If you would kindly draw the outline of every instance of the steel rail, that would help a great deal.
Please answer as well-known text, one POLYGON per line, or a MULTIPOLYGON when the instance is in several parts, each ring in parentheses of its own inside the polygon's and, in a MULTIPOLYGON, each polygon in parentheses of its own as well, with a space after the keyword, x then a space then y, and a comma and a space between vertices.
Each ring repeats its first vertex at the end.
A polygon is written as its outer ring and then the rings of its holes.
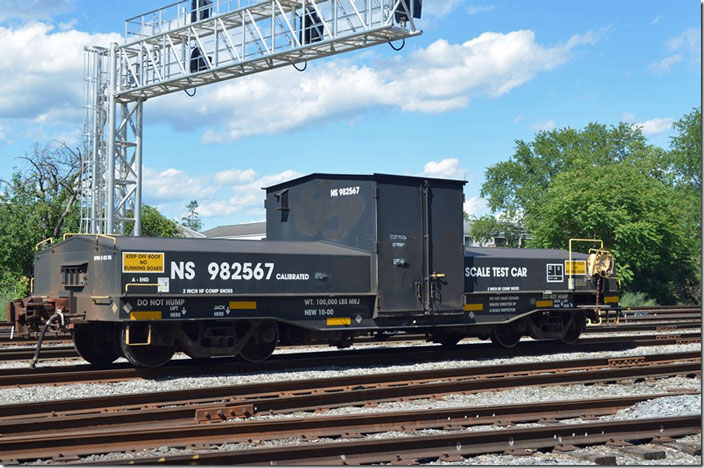
MULTIPOLYGON (((668 332, 686 329, 695 329, 701 327, 701 319, 690 322, 677 321, 671 322, 645 323, 633 323, 613 325, 588 326, 583 332, 584 334, 599 333, 612 333, 638 331, 645 331, 668 332)), ((80 358, 73 345, 46 347, 42 349, 41 361, 55 359, 80 358)), ((35 352, 34 348, 4 348, 0 347, 0 361, 25 360, 31 360, 35 352)), ((399 335, 390 337, 384 341, 380 341, 375 338, 362 338, 355 340, 355 344, 378 344, 407 341, 410 343, 426 341, 425 335, 399 335)), ((55 343, 65 343, 67 340, 55 339, 55 343)), ((326 343, 314 346, 327 347, 326 343)), ((0 338, 0 345, 4 344, 0 338)), ((25 343, 11 343, 7 344, 21 344, 25 343)), ((45 342, 52 342, 45 339, 45 342)))
MULTIPOLYGON (((80 357, 73 345, 67 346, 43 347, 42 350, 42 360, 51 359, 74 358, 80 357)), ((33 358, 35 352, 35 348, 0 348, 0 361, 21 360, 28 360, 33 358)))
MULTIPOLYGON (((298 391, 328 386, 354 386, 364 384, 455 377, 466 375, 522 373, 564 369, 564 370, 607 365, 614 362, 627 362, 639 358, 639 356, 623 358, 611 357, 555 361, 537 361, 525 363, 414 371, 334 377, 325 379, 307 380, 294 380, 271 383, 256 383, 185 390, 152 392, 145 394, 129 394, 25 403, 13 405, 0 405, 0 420, 18 417, 33 417, 51 414, 65 414, 73 412, 126 409, 138 409, 150 406, 182 404, 189 401, 217 401, 237 395, 257 393, 276 393, 298 391)), ((653 354, 641 357, 644 364, 666 360, 669 362, 696 358, 701 355, 695 351, 679 353, 653 354)))
POLYGON ((625 307, 624 311, 628 312, 631 311, 638 312, 642 311, 657 312, 666 313, 670 312, 689 311, 702 311, 702 306, 694 305, 675 305, 663 306, 659 305, 657 306, 639 306, 625 307))
POLYGON ((571 346, 549 342, 527 341, 514 348, 505 349, 486 343, 468 344, 449 349, 442 349, 437 346, 422 346, 411 348, 362 349, 273 355, 269 360, 259 363, 238 363, 226 358, 213 359, 211 364, 195 364, 190 360, 173 361, 167 366, 155 369, 135 369, 126 364, 117 364, 108 369, 96 369, 89 365, 55 366, 35 369, 25 368, 10 368, 0 369, 0 388, 44 384, 63 384, 83 382, 109 382, 141 378, 145 379, 218 373, 240 373, 260 371, 300 369, 334 365, 350 365, 359 366, 361 362, 372 362, 377 365, 479 358, 484 358, 489 354, 495 357, 538 355, 550 352, 579 352, 619 350, 644 346, 660 346, 699 341, 702 336, 698 333, 661 335, 650 336, 646 335, 591 338, 584 339, 571 346))
POLYGON ((489 453, 514 452, 529 449, 548 449, 569 450, 574 447, 604 444, 610 441, 650 441, 670 437, 678 437, 697 433, 701 431, 700 415, 571 424, 561 424, 536 427, 487 431, 461 431, 448 434, 363 440, 351 442, 334 442, 296 445, 246 450, 224 451, 205 451, 183 455, 121 459, 104 462, 89 462, 96 465, 134 464, 141 465, 175 464, 180 465, 211 464, 226 465, 353 465, 377 463, 407 464, 437 460, 456 461, 462 457, 489 453))
POLYGON ((176 446, 196 444, 203 445, 244 442, 251 440, 270 440, 290 438, 346 437, 393 431, 411 432, 422 429, 461 430, 472 426, 494 424, 508 424, 553 421, 557 419, 595 417, 611 414, 640 402, 657 398, 677 395, 672 394, 641 395, 616 398, 541 402, 526 404, 473 407, 462 407, 413 411, 373 413, 337 416, 318 416, 258 421, 247 421, 234 424, 192 424, 184 426, 169 424, 156 428, 114 428, 90 429, 68 433, 6 437, 0 438, 0 460, 14 460, 24 462, 36 459, 76 456, 152 448, 165 445, 176 446))
POLYGON ((627 315, 619 320, 624 323, 640 322, 657 321, 664 321, 662 320, 672 321, 676 320, 681 321, 685 321, 690 320, 694 321, 703 319, 701 313, 687 313, 683 314, 664 314, 642 315, 627 315))
POLYGON ((600 333, 613 333, 639 331, 652 331, 659 332, 679 330, 694 329, 701 328, 701 319, 694 321, 667 321, 651 323, 626 323, 622 322, 617 325, 589 325, 584 329, 583 334, 600 333))
POLYGON ((87 399, 93 401, 70 400, 1 406, 3 418, 0 422, 0 433, 4 437, 49 431, 69 431, 77 428, 158 424, 180 420, 185 424, 194 420, 218 420, 220 414, 288 413, 294 411, 311 411, 353 405, 357 406, 407 398, 431 398, 454 393, 472 393, 530 386, 569 385, 682 375, 697 375, 701 373, 701 357, 699 353, 681 353, 659 357, 604 359, 600 365, 583 361, 556 362, 552 369, 537 364, 531 369, 518 369, 521 365, 479 367, 341 377, 199 389, 186 392, 173 391, 164 392, 158 405, 134 404, 141 396, 148 401, 150 394, 123 395, 120 402, 131 401, 132 405, 115 406, 112 396, 87 399), (186 401, 184 392, 194 398, 186 401), (56 410, 47 414, 46 410, 52 407, 56 410))

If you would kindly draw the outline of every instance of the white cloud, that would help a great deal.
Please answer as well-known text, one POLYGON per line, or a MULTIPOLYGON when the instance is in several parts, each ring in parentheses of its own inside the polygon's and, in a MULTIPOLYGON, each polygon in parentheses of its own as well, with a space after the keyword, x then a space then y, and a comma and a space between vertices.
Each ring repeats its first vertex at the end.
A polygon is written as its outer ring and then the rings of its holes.
POLYGON ((122 40, 118 34, 92 34, 76 31, 54 32, 52 26, 41 23, 34 22, 14 28, 10 27, 0 27, 0 36, 3 46, 0 51, 0 117, 32 119, 40 123, 53 123, 80 122, 82 115, 83 59, 83 46, 88 45, 103 45, 122 40))
POLYGON ((302 174, 293 170, 286 170, 280 173, 265 175, 260 175, 250 169, 244 172, 251 171, 249 179, 243 179, 231 187, 232 195, 227 200, 219 199, 205 199, 200 203, 199 214, 204 218, 223 216, 229 216, 237 213, 241 213, 253 216, 264 216, 265 211, 263 207, 264 193, 263 188, 293 179, 301 176, 302 174))
POLYGON ((662 60, 650 63, 649 67, 651 71, 657 74, 662 74, 671 71, 672 66, 682 61, 682 55, 678 54, 666 57, 662 60))
POLYGON ((265 214, 263 203, 265 194, 262 188, 300 177, 302 174, 291 169, 272 174, 260 174, 252 169, 235 169, 199 176, 192 176, 181 170, 171 168, 159 171, 144 167, 144 180, 145 202, 159 208, 164 215, 178 219, 186 214, 184 208, 190 200, 196 199, 199 204, 198 213, 201 218, 227 217, 235 215, 245 216, 255 221, 264 219, 265 214))
POLYGON ((75 27, 75 26, 78 22, 78 20, 74 18, 66 22, 61 22, 57 25, 61 31, 66 31, 71 29, 75 27))
POLYGON ((698 28, 688 28, 683 32, 675 36, 669 38, 665 43, 666 48, 673 53, 659 61, 655 61, 649 64, 650 71, 656 74, 662 74, 670 72, 675 65, 683 61, 686 56, 693 55, 698 59, 700 56, 700 38, 701 30, 698 28))
POLYGON ((3 0, 0 10, 0 23, 9 19, 32 20, 44 20, 49 19, 54 16, 74 9, 74 0, 3 0))
POLYGON ((455 158, 446 158, 439 161, 430 161, 426 164, 422 175, 435 178, 445 178, 461 180, 466 180, 466 171, 459 166, 459 160, 455 158))
POLYGON ((660 14, 659 14, 650 22, 650 26, 653 26, 660 22, 661 16, 660 14))
POLYGON ((667 117, 669 118, 655 118, 642 122, 634 124, 634 126, 640 127, 644 135, 653 135, 661 133, 667 131, 671 129, 675 119, 667 117))
POLYGON ((537 122, 533 123, 530 127, 534 130, 539 131, 547 131, 551 130, 555 128, 555 121, 552 119, 550 119, 546 121, 537 122))
POLYGON ((471 197, 464 202, 463 209, 464 212, 471 216, 477 216, 481 215, 485 213, 488 207, 487 201, 479 197, 471 197))
POLYGON ((693 52, 699 52, 700 46, 700 28, 689 28, 678 35, 668 39, 665 44, 669 51, 674 51, 682 49, 689 50, 693 52))
POLYGON ((186 199, 191 199, 206 196, 213 193, 215 189, 209 182, 209 176, 193 177, 188 176, 184 171, 172 168, 157 172, 147 167, 143 167, 143 185, 145 194, 145 198, 161 200, 186 199))
POLYGON ((635 122, 637 118, 634 113, 628 112, 624 112, 623 117, 622 115, 622 120, 626 122, 631 123, 635 122))
MULTIPOLYGON (((248 136, 279 133, 329 121, 336 118, 358 116, 371 108, 399 109, 410 112, 437 113, 464 108, 477 96, 498 97, 569 60, 571 49, 582 44, 592 44, 599 40, 599 32, 573 36, 563 44, 544 46, 537 42, 533 31, 523 30, 506 33, 487 32, 458 45, 440 39, 426 47, 392 59, 374 62, 375 55, 367 55, 365 60, 372 65, 361 65, 345 59, 327 60, 301 74, 289 67, 202 88, 194 100, 179 92, 147 103, 149 120, 168 124, 180 130, 203 129, 202 141, 207 142, 233 141, 248 136)), ((35 124, 78 125, 82 120, 83 45, 108 45, 122 40, 118 34, 90 34, 75 30, 57 31, 52 26, 36 22, 14 27, 0 27, 0 37, 5 45, 0 52, 0 118, 32 120, 35 124)), ((448 6, 432 7, 442 13, 448 6)))
POLYGON ((248 182, 252 180, 258 174, 252 169, 232 169, 230 170, 222 171, 215 174, 215 179, 217 183, 222 184, 239 184, 248 182))
POLYGON ((473 15, 488 12, 493 10, 498 6, 496 5, 478 6, 470 5, 466 10, 467 14, 469 15, 473 15))
POLYGON ((423 15, 428 16, 440 18, 447 16, 452 10, 460 4, 464 3, 465 0, 443 0, 439 1, 434 1, 426 2, 423 6, 423 15))
POLYGON ((568 60, 571 49, 582 44, 592 44, 598 41, 598 33, 572 36, 565 44, 547 48, 538 44, 532 31, 516 31, 508 33, 485 33, 461 44, 453 44, 443 40, 436 41, 425 48, 374 66, 349 64, 345 61, 329 61, 301 75, 290 67, 240 79, 211 88, 205 88, 196 101, 180 94, 163 98, 156 104, 155 113, 162 120, 183 129, 224 121, 224 125, 206 128, 202 140, 207 143, 230 141, 255 135, 279 133, 329 120, 336 117, 356 115, 372 107, 389 108, 426 113, 438 113, 465 108, 473 97, 485 95, 496 98, 533 79, 538 73, 552 69, 568 60))

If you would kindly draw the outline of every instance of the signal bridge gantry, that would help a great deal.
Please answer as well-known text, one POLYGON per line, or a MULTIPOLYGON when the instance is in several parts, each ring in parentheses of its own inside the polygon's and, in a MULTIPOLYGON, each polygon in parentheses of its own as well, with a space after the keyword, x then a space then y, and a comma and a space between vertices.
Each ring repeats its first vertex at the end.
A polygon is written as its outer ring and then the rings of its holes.
POLYGON ((91 233, 126 234, 128 222, 134 223, 133 235, 141 235, 143 102, 147 99, 285 66, 298 64, 316 59, 406 38, 421 34, 414 21, 421 16, 421 0, 270 0, 266 1, 220 0, 181 0, 168 6, 125 20, 124 44, 113 44, 108 48, 86 47, 84 149, 81 170, 82 199, 81 231, 91 233))

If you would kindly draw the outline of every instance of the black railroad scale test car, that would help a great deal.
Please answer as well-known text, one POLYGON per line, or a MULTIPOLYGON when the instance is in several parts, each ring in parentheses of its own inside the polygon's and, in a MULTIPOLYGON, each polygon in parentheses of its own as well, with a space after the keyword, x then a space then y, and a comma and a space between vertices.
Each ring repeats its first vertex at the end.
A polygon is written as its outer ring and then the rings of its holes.
POLYGON ((266 188, 266 241, 129 237, 101 235, 70 235, 36 253, 32 296, 8 303, 8 317, 18 332, 27 333, 49 327, 71 329, 77 351, 90 363, 106 366, 122 355, 139 368, 162 366, 179 350, 194 358, 229 355, 252 361, 267 359, 279 343, 290 345, 325 343, 347 346, 358 336, 424 332, 430 340, 451 346, 464 337, 490 338, 501 346, 514 346, 522 336, 576 342, 588 319, 597 319, 598 310, 618 308, 617 280, 612 277, 613 257, 601 247, 586 255, 560 250, 466 247, 463 243, 463 181, 388 175, 344 175, 314 174, 266 188))

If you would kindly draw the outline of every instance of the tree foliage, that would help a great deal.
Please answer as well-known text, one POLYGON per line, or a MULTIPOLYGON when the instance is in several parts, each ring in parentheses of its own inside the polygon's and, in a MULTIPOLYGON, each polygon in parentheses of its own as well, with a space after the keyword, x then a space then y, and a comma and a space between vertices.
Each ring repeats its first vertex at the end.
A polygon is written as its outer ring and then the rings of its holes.
POLYGON ((677 131, 677 135, 671 138, 670 142, 673 168, 678 177, 677 182, 682 186, 691 188, 700 193, 701 188, 702 160, 702 136, 701 131, 702 127, 701 112, 701 108, 696 108, 673 124, 673 128, 677 131))
POLYGON ((505 247, 518 247, 521 236, 524 230, 521 226, 503 214, 498 217, 489 215, 485 215, 480 217, 472 217, 471 236, 475 241, 481 244, 485 244, 500 235, 504 236, 506 240, 505 247))
MULTIPOLYGON (((45 145, 35 144, 29 152, 18 159, 23 167, 14 171, 10 178, 0 179, 0 265, 0 301, 4 302, 12 298, 26 295, 33 267, 33 260, 36 244, 48 238, 58 239, 65 233, 79 232, 80 216, 78 201, 80 195, 79 173, 80 151, 60 142, 55 142, 45 145)), ((176 222, 163 217, 155 208, 143 206, 143 235, 171 237, 180 235, 180 229, 176 222)))
POLYGON ((142 212, 142 236, 159 237, 179 237, 181 232, 178 225, 175 221, 165 217, 155 208, 144 204, 142 212))
POLYGON ((639 128, 626 123, 610 127, 592 122, 581 130, 566 128, 539 132, 532 141, 517 140, 514 154, 509 160, 490 166, 481 190, 491 210, 521 221, 532 235, 531 247, 564 248, 572 237, 601 237, 616 256, 619 274, 628 290, 645 292, 662 303, 695 300, 700 289, 697 273, 701 260, 701 142, 701 111, 697 108, 674 125, 678 135, 672 139, 670 151, 648 144, 639 128))
POLYGON ((0 270, 28 277, 31 271, 35 244, 49 237, 56 238, 67 232, 77 232, 79 225, 79 213, 76 201, 78 196, 78 170, 80 155, 78 150, 72 149, 62 143, 53 143, 45 146, 35 145, 30 153, 21 158, 27 168, 24 172, 17 169, 9 180, 1 180, 2 186, 0 193, 0 229, 0 270))
POLYGON ((199 205, 197 200, 191 200, 187 205, 188 215, 184 217, 183 216, 181 225, 186 227, 195 231, 199 231, 202 227, 202 223, 197 211, 199 205))
MULTIPOLYGON (((142 205, 142 213, 141 215, 142 229, 141 235, 147 237, 179 237, 181 232, 177 223, 173 220, 166 217, 159 212, 157 208, 147 205, 142 205)), ((133 223, 129 221, 126 225, 126 231, 127 235, 132 235, 133 227, 133 223)))
POLYGON ((557 175, 544 195, 540 218, 530 217, 528 226, 533 238, 532 245, 549 248, 564 247, 570 238, 601 238, 612 250, 617 260, 617 274, 630 289, 647 292, 661 302, 671 302, 675 296, 681 297, 690 286, 694 266, 690 257, 688 235, 681 222, 681 208, 672 202, 669 196, 671 189, 661 182, 646 175, 636 167, 622 164, 610 164, 596 170, 588 171, 568 171, 557 175))

